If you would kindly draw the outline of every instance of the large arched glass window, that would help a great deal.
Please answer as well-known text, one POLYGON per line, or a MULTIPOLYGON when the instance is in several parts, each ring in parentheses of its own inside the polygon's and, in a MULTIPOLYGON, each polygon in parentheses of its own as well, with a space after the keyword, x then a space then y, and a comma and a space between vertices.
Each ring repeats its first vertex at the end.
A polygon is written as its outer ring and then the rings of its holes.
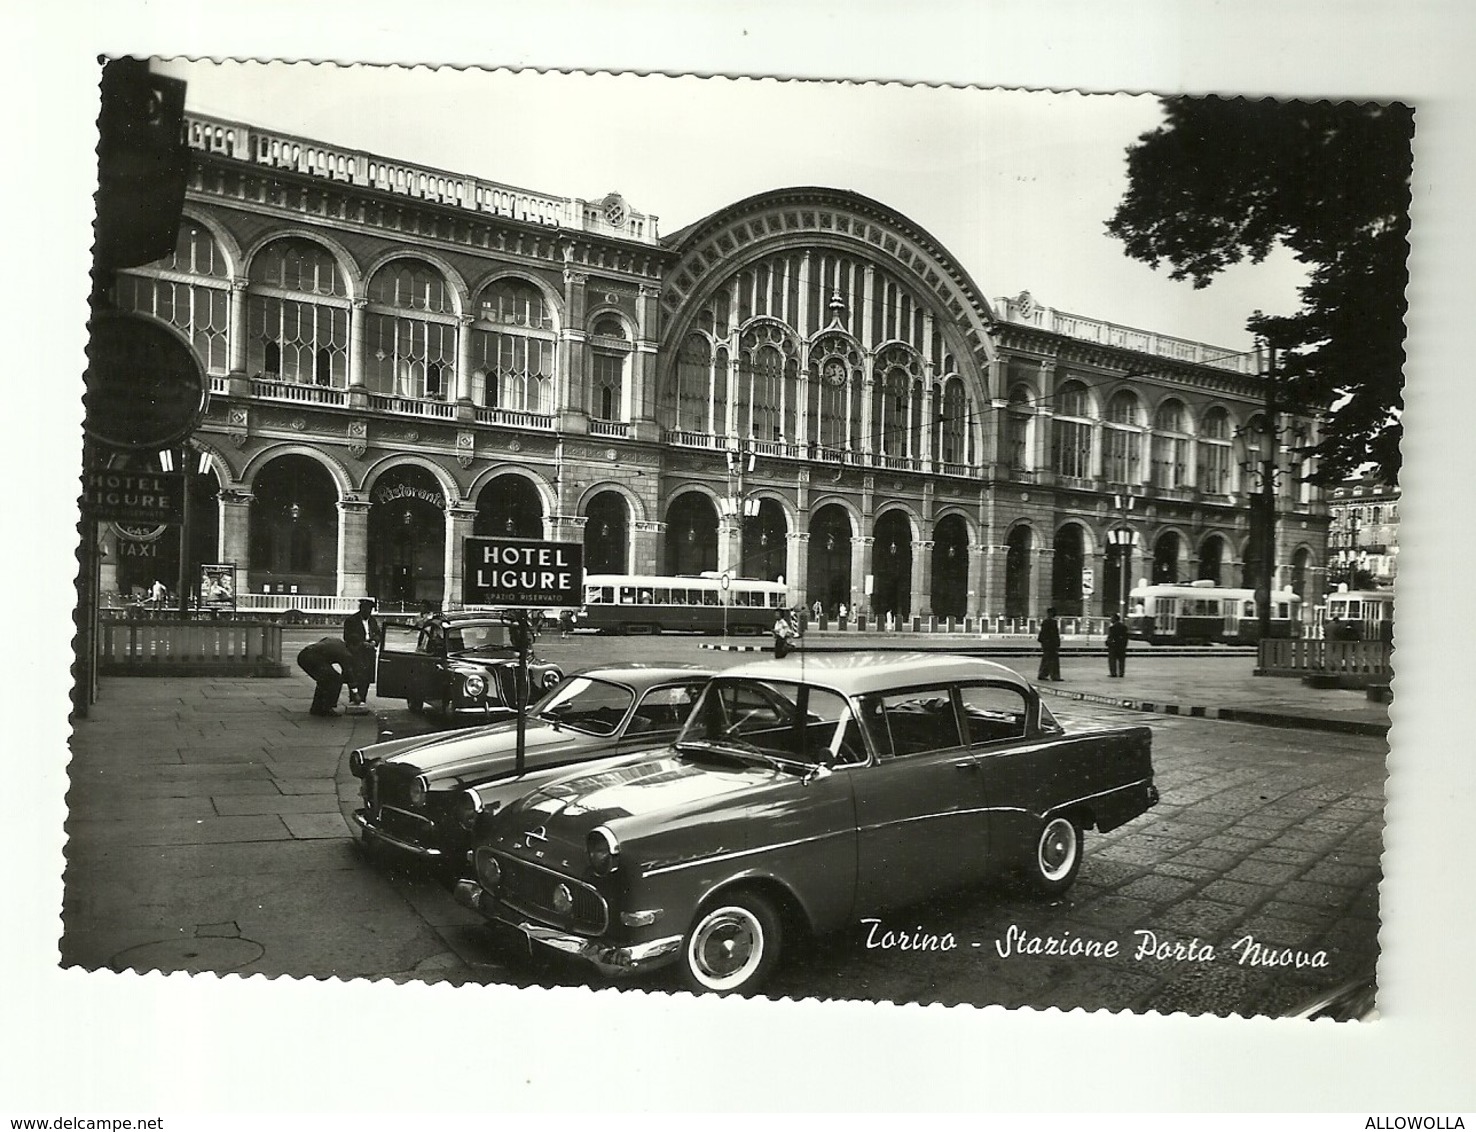
POLYGON ((556 323, 554 314, 541 291, 529 281, 508 277, 489 284, 477 300, 472 331, 472 400, 492 408, 548 414, 553 413, 556 370, 556 323))
POLYGON ((369 283, 365 341, 365 373, 367 386, 372 392, 410 398, 447 399, 455 396, 456 348, 456 313, 452 289, 437 269, 418 260, 402 259, 391 262, 377 271, 369 283))
POLYGON ((698 433, 710 433, 710 405, 713 385, 711 344, 704 334, 694 332, 687 335, 678 354, 674 377, 675 381, 673 416, 667 423, 676 430, 698 433))
POLYGON ((1197 486, 1201 492, 1211 494, 1229 494, 1231 490, 1231 470, 1232 462, 1230 421, 1226 409, 1216 406, 1207 411, 1201 421, 1198 444, 1197 486))
POLYGON ((1081 382, 1069 381, 1058 388, 1055 400, 1056 414, 1052 426, 1052 471, 1059 475, 1076 478, 1085 478, 1091 475, 1092 444, 1091 425, 1089 417, 1090 402, 1087 388, 1081 382))
POLYGON ((1190 439, 1186 430, 1187 415, 1184 405, 1176 399, 1168 399, 1161 404, 1155 416, 1152 461, 1152 483, 1156 488, 1179 489, 1187 486, 1188 464, 1190 439))
POLYGON ((877 379, 873 400, 872 431, 872 449, 886 458, 886 462, 905 467, 911 457, 920 456, 921 386, 920 382, 921 368, 916 357, 912 352, 900 347, 888 347, 878 356, 876 368, 877 379))
POLYGON ((1122 389, 1108 401, 1106 425, 1104 431, 1104 476, 1110 482, 1131 485, 1141 483, 1141 439, 1142 409, 1135 393, 1122 389))
POLYGON ((821 459, 844 460, 846 451, 854 449, 859 429, 859 374, 860 356, 848 340, 837 335, 819 341, 811 351, 808 412, 810 437, 821 459))
POLYGON ((119 272, 113 292, 118 309, 152 315, 178 328, 189 338, 207 373, 223 375, 229 371, 228 338, 230 299, 230 273, 224 255, 209 230, 186 218, 180 225, 173 253, 141 268, 119 272))
POLYGON ((968 440, 970 435, 967 399, 963 382, 956 375, 945 379, 940 393, 935 393, 938 415, 935 439, 935 458, 945 464, 963 464, 969 462, 968 440))
POLYGON ((280 380, 340 388, 347 385, 349 337, 348 288, 335 258, 323 247, 303 238, 288 238, 266 245, 253 259, 250 271, 247 329, 247 372, 280 380))
POLYGON ((623 324, 615 316, 606 316, 596 320, 590 342, 591 351, 590 414, 593 419, 605 421, 617 421, 626 419, 628 399, 626 395, 627 377, 631 347, 623 324))

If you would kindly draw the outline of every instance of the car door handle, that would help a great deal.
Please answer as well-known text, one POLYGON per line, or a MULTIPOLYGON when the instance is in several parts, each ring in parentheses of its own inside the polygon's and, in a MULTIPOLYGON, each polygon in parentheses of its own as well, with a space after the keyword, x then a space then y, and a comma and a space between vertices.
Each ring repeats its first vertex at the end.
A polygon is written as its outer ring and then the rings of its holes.
POLYGON ((979 761, 972 759, 957 761, 952 764, 955 769, 961 771, 975 771, 979 769, 979 761))

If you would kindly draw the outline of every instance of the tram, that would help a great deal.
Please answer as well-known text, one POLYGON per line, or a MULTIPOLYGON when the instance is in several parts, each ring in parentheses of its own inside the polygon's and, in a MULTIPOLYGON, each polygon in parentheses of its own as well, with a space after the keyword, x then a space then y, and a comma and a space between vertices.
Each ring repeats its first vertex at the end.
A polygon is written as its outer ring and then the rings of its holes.
MULTIPOLYGON (((1127 618, 1129 636, 1154 644, 1167 643, 1254 643, 1261 635, 1254 589, 1222 588, 1207 580, 1186 584, 1162 584, 1136 587, 1129 594, 1131 612, 1127 618)), ((1291 590, 1273 592, 1270 626, 1270 637, 1290 637, 1300 634, 1301 597, 1291 590)))
POLYGON ((771 631, 778 611, 787 607, 787 586, 782 582, 735 578, 708 573, 696 576, 586 574, 584 582, 584 615, 579 624, 606 633, 654 633, 677 631, 710 633, 759 633, 771 631))
POLYGON ((1323 637, 1328 640, 1358 640, 1391 642, 1393 637, 1394 595, 1391 590, 1371 590, 1357 591, 1341 590, 1328 594, 1324 606, 1317 611, 1317 619, 1320 623, 1323 637))

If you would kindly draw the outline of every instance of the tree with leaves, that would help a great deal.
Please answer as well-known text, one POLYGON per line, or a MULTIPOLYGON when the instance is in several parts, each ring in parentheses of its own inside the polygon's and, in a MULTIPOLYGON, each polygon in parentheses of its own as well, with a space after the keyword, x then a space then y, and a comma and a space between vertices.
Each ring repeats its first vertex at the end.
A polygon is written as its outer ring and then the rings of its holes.
POLYGON ((1317 458, 1315 482, 1332 484, 1368 467, 1390 485, 1399 480, 1413 112, 1404 105, 1208 98, 1165 98, 1165 123, 1128 149, 1129 190, 1106 226, 1131 256, 1156 268, 1162 261, 1172 265, 1171 278, 1206 287, 1218 272, 1247 258, 1260 263, 1279 242, 1309 267, 1300 313, 1283 317, 1251 316, 1246 326, 1278 350, 1277 401, 1286 409, 1322 417, 1321 440, 1300 452, 1317 458))

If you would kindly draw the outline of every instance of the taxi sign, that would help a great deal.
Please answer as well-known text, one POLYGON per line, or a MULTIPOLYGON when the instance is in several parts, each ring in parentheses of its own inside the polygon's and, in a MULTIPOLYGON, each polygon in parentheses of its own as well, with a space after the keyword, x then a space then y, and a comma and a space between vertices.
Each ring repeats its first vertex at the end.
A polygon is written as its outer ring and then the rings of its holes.
POLYGON ((463 548, 463 603, 495 607, 518 608, 579 607, 582 603, 582 542, 546 541, 478 536, 467 536, 463 548))

